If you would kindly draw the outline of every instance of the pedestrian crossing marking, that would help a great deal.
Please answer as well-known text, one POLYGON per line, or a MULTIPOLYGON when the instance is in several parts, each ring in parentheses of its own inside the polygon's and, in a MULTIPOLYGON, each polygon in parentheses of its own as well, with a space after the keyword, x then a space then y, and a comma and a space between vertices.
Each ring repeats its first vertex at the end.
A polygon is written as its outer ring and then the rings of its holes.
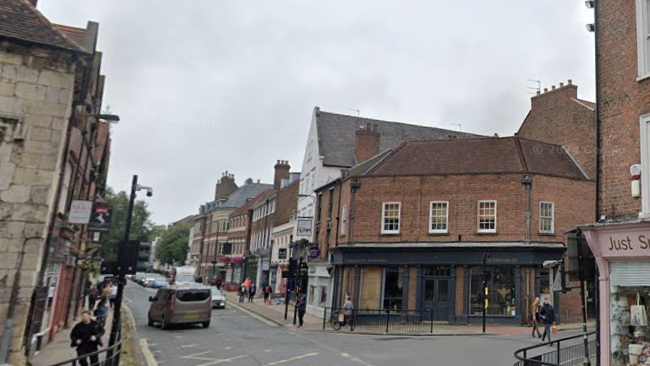
POLYGON ((320 353, 316 352, 312 352, 314 353, 309 353, 304 355, 298 356, 283 360, 272 362, 267 365, 269 366, 274 366, 289 362, 290 362, 306 358, 318 355, 320 353))

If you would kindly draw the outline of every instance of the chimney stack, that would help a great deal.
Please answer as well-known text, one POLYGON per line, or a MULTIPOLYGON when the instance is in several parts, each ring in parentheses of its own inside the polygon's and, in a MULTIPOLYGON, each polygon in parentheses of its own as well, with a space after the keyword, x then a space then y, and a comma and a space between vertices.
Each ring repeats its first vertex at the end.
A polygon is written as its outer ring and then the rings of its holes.
POLYGON ((227 170, 226 172, 222 173, 222 176, 217 183, 215 189, 215 201, 218 200, 227 198, 231 194, 238 188, 235 182, 234 174, 229 174, 227 170))
POLYGON ((38 0, 28 0, 29 4, 30 2, 34 7, 35 9, 37 6, 38 0))
POLYGON ((357 165, 379 154, 380 150, 380 135, 378 131, 378 125, 368 123, 365 127, 361 125, 356 132, 355 149, 355 157, 357 165))
POLYGON ((282 186, 282 179, 289 179, 290 175, 290 166, 288 161, 284 160, 278 160, 274 167, 275 171, 274 176, 274 190, 279 190, 282 186))

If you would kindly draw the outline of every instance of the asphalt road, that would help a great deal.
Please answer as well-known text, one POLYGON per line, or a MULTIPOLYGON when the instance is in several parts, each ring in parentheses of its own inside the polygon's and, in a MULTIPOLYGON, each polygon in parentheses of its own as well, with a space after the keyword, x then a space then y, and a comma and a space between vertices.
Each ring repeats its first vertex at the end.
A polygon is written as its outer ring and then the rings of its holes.
MULTIPOLYGON (((131 310, 136 321, 136 338, 145 339, 160 366, 208 366, 217 365, 240 366, 354 366, 478 365, 510 366, 515 362, 513 354, 516 349, 535 344, 535 340, 529 336, 475 336, 429 337, 377 336, 338 334, 303 331, 280 327, 254 315, 229 306, 222 310, 214 310, 211 325, 207 330, 195 325, 164 331, 156 327, 147 327, 148 298, 156 291, 143 288, 131 282, 125 288, 125 303, 131 310)), ((567 336, 575 333, 566 332, 561 336, 567 336)))

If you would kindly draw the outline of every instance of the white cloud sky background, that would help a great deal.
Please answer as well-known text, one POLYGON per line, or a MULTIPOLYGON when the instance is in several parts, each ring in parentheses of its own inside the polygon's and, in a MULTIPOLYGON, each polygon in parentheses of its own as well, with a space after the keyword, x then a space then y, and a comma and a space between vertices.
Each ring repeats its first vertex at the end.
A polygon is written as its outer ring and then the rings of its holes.
POLYGON ((40 0, 38 7, 52 22, 83 27, 89 19, 100 23, 99 49, 104 53, 102 72, 107 76, 104 103, 123 119, 114 129, 114 140, 108 184, 123 191, 129 188, 132 174, 139 174, 141 183, 155 187, 154 197, 148 200, 156 222, 163 225, 197 212, 198 206, 211 199, 216 181, 225 169, 234 174, 239 185, 248 177, 272 183, 273 165, 277 159, 289 160, 295 172, 300 170, 313 106, 320 106, 322 110, 350 114, 357 108, 364 117, 400 121, 447 128, 485 134, 512 135, 529 110, 528 79, 542 80, 542 89, 572 79, 579 87, 579 98, 595 100, 593 33, 588 33, 584 25, 593 21, 593 14, 581 0, 530 0, 456 1, 440 0, 342 1, 292 0, 288 1, 166 0, 40 0))

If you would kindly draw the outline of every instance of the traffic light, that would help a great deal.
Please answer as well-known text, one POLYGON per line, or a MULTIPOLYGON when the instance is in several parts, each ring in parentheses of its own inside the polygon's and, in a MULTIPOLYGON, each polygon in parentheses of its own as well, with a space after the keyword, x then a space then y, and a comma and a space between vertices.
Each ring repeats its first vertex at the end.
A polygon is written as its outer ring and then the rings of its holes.
POLYGON ((137 258, 137 262, 136 269, 141 272, 145 272, 150 268, 149 260, 151 252, 151 243, 140 243, 137 258))
POLYGON ((119 273, 123 275, 132 274, 136 273, 139 257, 139 252, 141 244, 138 240, 130 240, 123 244, 120 249, 117 264, 117 269, 119 273))
POLYGON ((295 278, 297 273, 298 262, 296 259, 290 258, 289 261, 288 273, 287 278, 295 278))
POLYGON ((569 273, 574 273, 584 280, 595 278, 595 265, 594 256, 581 230, 578 228, 567 233, 567 254, 568 260, 564 269, 569 273))

